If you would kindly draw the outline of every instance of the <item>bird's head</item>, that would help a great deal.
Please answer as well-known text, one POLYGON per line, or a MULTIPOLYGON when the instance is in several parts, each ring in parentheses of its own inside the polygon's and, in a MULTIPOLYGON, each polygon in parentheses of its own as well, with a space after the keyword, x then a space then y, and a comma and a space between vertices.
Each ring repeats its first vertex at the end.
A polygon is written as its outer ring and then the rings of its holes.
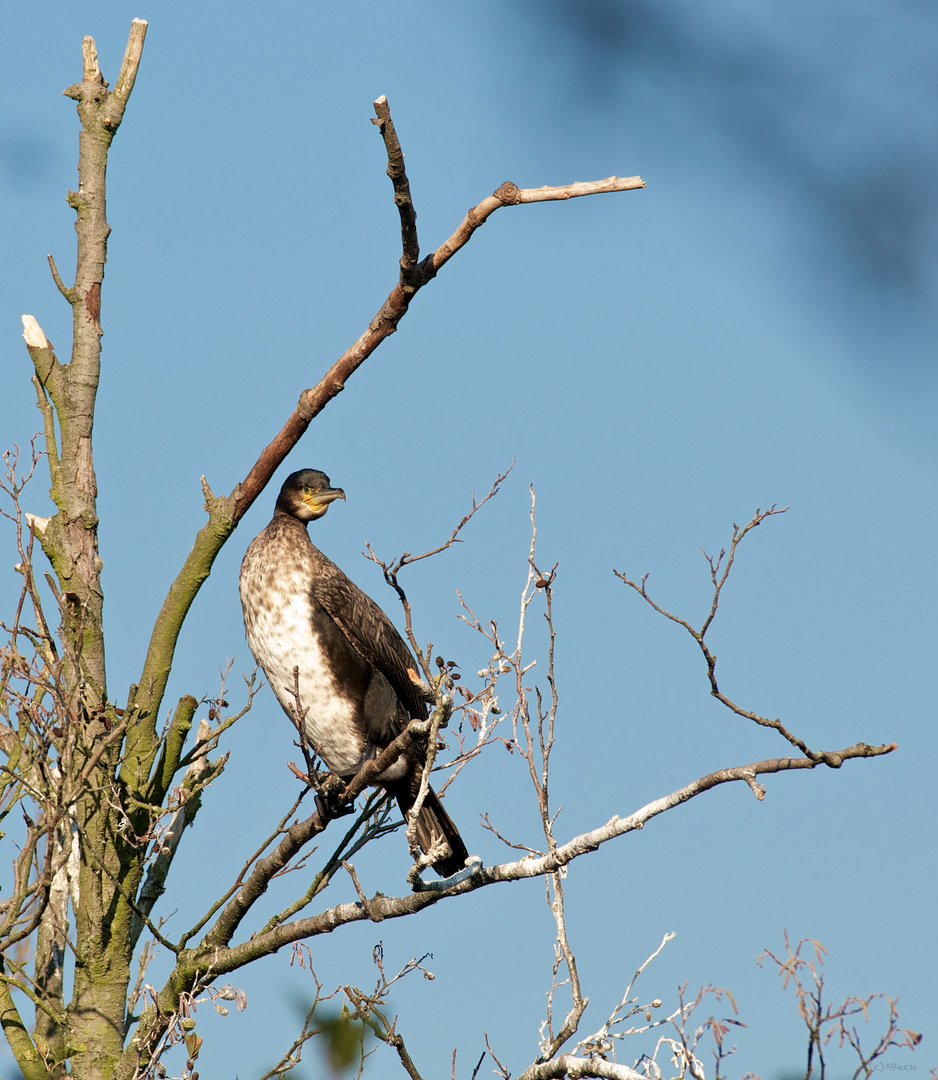
POLYGON ((276 503, 276 509, 292 516, 305 523, 319 518, 326 513, 331 502, 337 499, 346 499, 343 489, 331 487, 329 479, 323 472, 313 469, 303 469, 289 475, 283 485, 276 503))

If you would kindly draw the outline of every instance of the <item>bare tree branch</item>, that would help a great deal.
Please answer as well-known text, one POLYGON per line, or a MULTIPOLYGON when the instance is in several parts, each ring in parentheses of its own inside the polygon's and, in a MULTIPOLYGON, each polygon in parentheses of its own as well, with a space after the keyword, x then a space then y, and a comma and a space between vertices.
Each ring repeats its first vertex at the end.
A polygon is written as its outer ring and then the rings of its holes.
MULTIPOLYGON (((789 508, 776 509, 775 505, 766 511, 757 509, 752 519, 741 528, 734 523, 728 557, 724 566, 722 561, 728 552, 723 548, 717 556, 704 555, 708 562, 713 588, 711 607, 699 631, 686 620, 659 606, 647 592, 648 574, 643 575, 637 583, 624 572, 614 570, 615 575, 636 592, 659 614, 683 627, 693 637, 705 658, 712 695, 734 713, 759 725, 776 730, 790 743, 811 759, 837 767, 835 760, 825 760, 823 751, 814 751, 801 739, 786 728, 778 718, 771 719, 737 705, 721 691, 716 678, 716 657, 706 644, 705 637, 715 618, 721 595, 734 562, 738 545, 746 535, 769 517, 785 513, 789 508)), ((759 788, 754 786, 753 790, 757 797, 761 797, 759 788)))
MULTIPOLYGON (((405 897, 374 896, 369 902, 370 909, 367 914, 359 903, 340 904, 312 917, 281 925, 227 950, 219 947, 226 936, 230 939, 231 924, 226 920, 223 929, 208 936, 200 950, 190 950, 194 961, 200 952, 211 959, 211 968, 218 974, 228 973, 257 957, 271 953, 294 941, 333 932, 339 926, 364 919, 380 920, 404 917, 437 902, 501 882, 521 880, 550 874, 615 838, 640 829, 651 819, 724 783, 746 782, 750 776, 817 767, 820 763, 807 758, 776 758, 719 770, 654 801, 625 817, 615 816, 603 825, 573 838, 546 855, 487 867, 443 890, 424 890, 405 897)), ((858 744, 827 755, 832 759, 846 760, 878 756, 893 751, 894 746, 871 747, 858 744)), ((259 880, 269 879, 266 867, 259 875, 259 880)), ((303 824, 303 830, 310 828, 309 822, 303 824)))
POLYGON ((582 1078, 604 1078, 604 1080, 647 1080, 647 1076, 635 1071, 630 1067, 605 1060, 599 1057, 588 1058, 578 1057, 573 1054, 563 1054, 548 1061, 532 1065, 521 1074, 518 1080, 547 1080, 568 1078, 575 1080, 582 1078))
POLYGON ((395 200, 401 212, 404 253, 402 257, 400 279, 365 331, 338 359, 316 386, 302 392, 296 408, 274 440, 265 449, 240 486, 240 500, 235 511, 236 524, 266 485, 273 473, 305 431, 311 421, 345 386, 348 379, 387 336, 395 332, 413 297, 471 237, 478 228, 500 207, 640 189, 646 186, 640 177, 625 178, 611 177, 601 181, 578 182, 558 187, 522 189, 509 180, 470 210, 453 234, 419 264, 413 265, 417 257, 416 217, 403 164, 403 156, 384 96, 375 101, 378 125, 384 138, 389 161, 388 172, 394 182, 395 200))
POLYGON ((469 211, 460 226, 444 244, 412 269, 410 262, 417 250, 416 230, 411 221, 412 202, 398 142, 385 98, 375 103, 389 156, 389 173, 394 181, 397 202, 401 209, 405 248, 399 279, 366 330, 332 365, 315 387, 302 391, 296 408, 270 444, 262 452, 240 485, 228 497, 216 498, 203 478, 205 507, 210 519, 197 536, 191 552, 172 586, 157 617, 140 681, 127 702, 139 711, 145 737, 151 739, 182 623, 224 543, 315 417, 344 387, 350 377, 388 336, 395 332, 417 291, 468 241, 475 230, 499 207, 639 189, 646 186, 640 177, 575 183, 554 188, 521 189, 509 181, 469 211))

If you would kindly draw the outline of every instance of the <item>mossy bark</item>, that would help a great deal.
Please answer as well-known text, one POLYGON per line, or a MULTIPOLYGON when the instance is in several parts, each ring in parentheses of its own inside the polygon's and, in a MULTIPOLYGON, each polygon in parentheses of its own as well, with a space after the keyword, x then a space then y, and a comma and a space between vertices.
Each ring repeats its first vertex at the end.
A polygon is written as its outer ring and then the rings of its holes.
POLYGON ((92 434, 101 360, 101 300, 110 228, 106 218, 106 174, 108 153, 132 90, 147 25, 135 19, 116 88, 110 90, 100 71, 93 39, 83 39, 83 78, 64 92, 76 102, 81 125, 78 188, 67 196, 76 213, 77 257, 74 285, 64 286, 53 262, 55 282, 73 310, 71 361, 61 364, 49 342, 26 335, 45 426, 54 515, 36 531, 54 571, 61 609, 69 719, 81 727, 82 737, 69 766, 59 759, 62 789, 75 788, 61 843, 70 846, 72 820, 78 835, 78 903, 73 902, 75 969, 70 1005, 63 1003, 64 924, 67 899, 47 905, 38 933, 35 984, 39 999, 34 1037, 29 1038, 6 986, 0 988, 3 1025, 24 1076, 64 1076, 67 1060, 72 1076, 96 1080, 110 1077, 123 1050, 126 1005, 131 966, 130 929, 132 910, 129 900, 139 886, 144 852, 125 840, 124 789, 114 781, 120 757, 120 740, 107 741, 118 715, 108 700, 104 632, 104 596, 101 583, 92 434), (95 744, 104 741, 107 749, 96 755, 95 744))

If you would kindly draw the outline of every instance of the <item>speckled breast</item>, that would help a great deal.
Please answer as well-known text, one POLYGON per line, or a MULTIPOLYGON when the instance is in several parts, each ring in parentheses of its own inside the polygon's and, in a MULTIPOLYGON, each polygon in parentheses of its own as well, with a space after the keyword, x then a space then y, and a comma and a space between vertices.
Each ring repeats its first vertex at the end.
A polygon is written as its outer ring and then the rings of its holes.
POLYGON ((257 537, 248 548, 241 568, 240 591, 248 644, 283 709, 291 717, 296 714, 297 700, 294 692, 298 681, 300 708, 307 710, 305 718, 307 737, 330 770, 342 776, 356 770, 366 745, 355 723, 356 706, 335 679, 315 623, 310 587, 313 571, 311 555, 297 544, 294 535, 281 536, 269 529, 257 537))

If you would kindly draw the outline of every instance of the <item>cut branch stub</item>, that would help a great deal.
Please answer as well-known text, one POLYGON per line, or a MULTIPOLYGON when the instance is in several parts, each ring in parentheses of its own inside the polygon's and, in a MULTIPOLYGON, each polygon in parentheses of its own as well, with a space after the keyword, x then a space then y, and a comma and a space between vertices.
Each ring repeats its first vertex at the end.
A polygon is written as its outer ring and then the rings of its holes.
POLYGON ((82 46, 83 80, 64 91, 77 102, 81 122, 78 192, 69 192, 69 201, 76 211, 77 260, 74 286, 66 288, 50 260, 57 287, 73 308, 73 346, 69 364, 61 365, 35 319, 24 317, 24 334, 35 369, 51 464, 68 463, 69 468, 51 468, 51 494, 58 511, 39 539, 56 573, 61 594, 72 599, 69 605, 71 625, 67 628, 81 661, 91 706, 101 706, 106 698, 102 611, 103 597, 99 577, 101 562, 98 555, 96 493, 91 440, 96 394, 100 375, 101 295, 109 229, 105 212, 107 152, 118 127, 137 71, 147 23, 134 19, 121 70, 120 92, 110 92, 101 72, 94 40, 86 36, 82 46), (55 424, 51 421, 53 411, 58 421, 59 446, 55 446, 55 424))
MULTIPOLYGON (((92 435, 101 359, 101 293, 107 254, 106 179, 109 149, 127 103, 141 54, 147 24, 135 19, 123 62, 120 92, 111 92, 102 74, 93 38, 83 39, 81 80, 64 92, 76 102, 80 123, 77 190, 67 196, 76 213, 77 258, 74 285, 66 287, 50 259, 53 280, 72 308, 72 349, 67 363, 60 363, 36 319, 24 317, 24 336, 35 371, 33 382, 43 419, 55 515, 41 523, 34 517, 29 536, 38 538, 56 576, 45 577, 62 613, 59 660, 46 656, 51 685, 43 675, 29 675, 38 688, 35 703, 54 697, 57 723, 49 725, 56 752, 43 741, 44 775, 49 776, 49 791, 31 795, 41 806, 47 839, 44 860, 35 862, 30 916, 39 922, 33 981, 40 1010, 46 1010, 52 1025, 40 1018, 36 1030, 42 1070, 33 1069, 28 1043, 15 1052, 25 1076, 64 1076, 68 1047, 83 1047, 75 1076, 105 1075, 122 1052, 129 957, 118 929, 128 921, 141 864, 123 832, 129 818, 124 808, 109 797, 129 717, 121 721, 107 699, 103 612, 92 435), (72 1004, 64 1010, 61 955, 65 953, 65 937, 80 962, 73 967, 72 1004), (73 931, 67 931, 66 876, 72 901, 73 931), (70 741, 80 727, 80 743, 70 741), (82 842, 73 846, 72 829, 82 842)), ((19 1021, 8 997, 0 1002, 5 1032, 19 1021)), ((17 941, 7 933, 3 945, 7 951, 17 941)))

